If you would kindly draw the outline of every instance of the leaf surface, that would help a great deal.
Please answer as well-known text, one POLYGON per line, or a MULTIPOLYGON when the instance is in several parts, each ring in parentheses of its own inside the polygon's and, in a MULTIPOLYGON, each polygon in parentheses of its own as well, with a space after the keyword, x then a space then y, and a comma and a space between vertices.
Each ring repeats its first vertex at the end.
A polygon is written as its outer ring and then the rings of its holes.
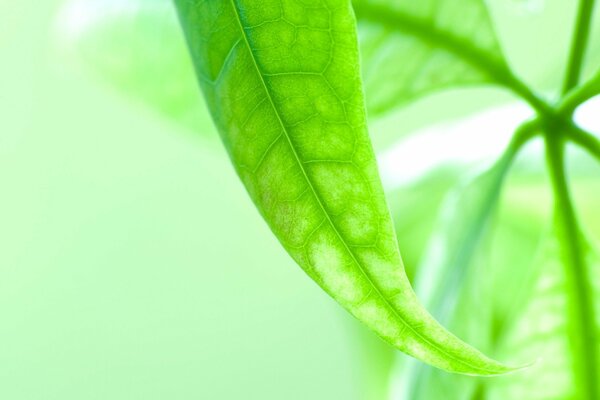
POLYGON ((473 259, 489 226, 490 220, 497 205, 503 180, 511 163, 511 158, 505 156, 487 170, 473 178, 469 179, 448 197, 443 207, 436 232, 432 237, 427 249, 425 258, 419 268, 417 291, 423 298, 428 307, 437 318, 443 321, 447 321, 451 314, 456 302, 461 283, 469 273, 473 263, 473 259))
POLYGON ((420 305, 405 275, 367 131, 365 109, 360 77, 355 20, 349 1, 340 0, 200 1, 177 0, 176 3, 206 100, 236 169, 257 207, 285 248, 312 279, 356 317, 397 348, 427 363, 452 372, 479 375, 503 374, 510 369, 486 357, 445 330, 420 305))
POLYGON ((383 113, 427 93, 453 86, 496 83, 505 81, 508 70, 486 7, 483 0, 429 0, 416 2, 408 0, 389 1, 385 0, 354 0, 353 4, 359 20, 359 34, 361 41, 364 80, 369 112, 373 114, 383 113))
MULTIPOLYGON (((573 267, 569 258, 564 249, 564 239, 560 230, 556 228, 545 238, 536 267, 537 276, 535 285, 530 297, 525 303, 503 346, 503 351, 521 359, 537 357, 538 361, 534 366, 509 380, 503 379, 488 383, 486 390, 491 400, 510 398, 525 398, 534 400, 567 399, 585 399, 589 397, 584 386, 578 383, 581 378, 580 361, 575 357, 582 349, 577 347, 584 345, 588 358, 599 360, 598 343, 581 344, 584 336, 579 327, 580 321, 575 300, 577 296, 569 276, 573 267)), ((596 251, 586 241, 582 255, 586 269, 592 278, 589 282, 591 292, 600 293, 599 279, 600 263, 596 251)), ((599 329, 597 311, 590 317, 597 333, 599 329)), ((598 298, 596 294, 593 308, 598 309, 598 298)))

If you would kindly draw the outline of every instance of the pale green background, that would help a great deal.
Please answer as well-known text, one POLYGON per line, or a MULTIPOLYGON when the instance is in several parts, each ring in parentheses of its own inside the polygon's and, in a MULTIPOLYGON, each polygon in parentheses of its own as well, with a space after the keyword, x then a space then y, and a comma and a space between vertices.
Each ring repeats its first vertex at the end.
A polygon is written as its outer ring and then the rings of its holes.
MULTIPOLYGON (((386 366, 386 347, 350 319, 290 261, 254 210, 210 127, 206 135, 195 135, 97 80, 70 67, 54 43, 55 16, 61 1, 1 1, 0 11, 0 399, 16 400, 161 399, 368 399, 372 384, 383 390, 380 371, 386 366)), ((542 90, 554 85, 572 18, 571 2, 543 1, 549 12, 518 17, 519 1, 492 1, 506 51, 520 74, 542 90), (531 58, 532 47, 542 54, 531 58), (557 53, 545 54, 542 49, 552 49, 557 53)), ((482 105, 506 101, 506 95, 483 91, 474 98, 463 92, 451 93, 420 102, 376 124, 378 148, 391 142, 391 138, 437 119, 463 114, 482 105), (453 105, 432 115, 431 106, 453 105)), ((597 51, 589 59, 599 60, 597 51)))

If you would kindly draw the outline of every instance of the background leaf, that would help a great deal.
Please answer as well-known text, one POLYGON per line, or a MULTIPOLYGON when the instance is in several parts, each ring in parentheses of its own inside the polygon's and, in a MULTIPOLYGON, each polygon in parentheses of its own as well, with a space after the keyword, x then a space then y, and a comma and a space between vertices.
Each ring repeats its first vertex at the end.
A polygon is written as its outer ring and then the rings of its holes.
MULTIPOLYGON (((490 263, 488 259, 490 239, 489 230, 499 199, 501 186, 514 154, 509 152, 496 163, 482 172, 476 172, 473 177, 468 178, 450 192, 441 208, 441 212, 426 249, 415 279, 417 293, 427 307, 438 320, 444 324, 449 324, 463 337, 467 337, 479 348, 490 349, 492 308, 489 293, 495 289, 480 283, 488 281, 490 263)), ((463 379, 445 376, 426 366, 407 360, 400 367, 397 386, 402 389, 402 398, 419 399, 437 398, 448 391, 449 381, 456 393, 453 397, 458 399, 469 398, 476 389, 478 382, 472 379, 463 379)))
POLYGON ((383 0, 353 0, 359 22, 365 86, 367 94, 368 108, 371 114, 383 113, 424 94, 437 90, 459 85, 488 84, 503 79, 502 75, 507 68, 486 7, 482 0, 432 0, 416 2, 403 0, 394 2, 383 0))
MULTIPOLYGON (((572 313, 570 304, 568 279, 565 273, 565 268, 571 268, 561 251, 563 238, 554 231, 546 239, 541 250, 538 262, 534 265, 537 276, 534 289, 521 313, 502 346, 504 353, 510 353, 519 359, 530 358, 535 355, 540 359, 531 369, 510 380, 500 379, 494 382, 489 382, 487 390, 490 399, 525 398, 534 400, 565 399, 580 399, 587 398, 585 393, 579 392, 582 388, 578 386, 573 365, 572 350, 570 337, 574 328, 569 321, 574 321, 565 317, 572 313)), ((597 278, 600 266, 596 252, 588 247, 586 263, 593 280, 595 294, 600 293, 597 278)), ((598 348, 589 348, 589 357, 597 357, 598 348)), ((596 295, 596 307, 598 304, 598 296, 596 295)))
POLYGON ((192 64, 172 2, 167 0, 73 0, 63 8, 61 18, 61 44, 67 53, 73 53, 78 62, 97 76, 109 82, 120 92, 148 105, 162 114, 205 138, 212 135, 212 123, 202 97, 198 95, 197 82, 192 64))
MULTIPOLYGON (((412 392, 397 395, 394 399, 434 399, 438 398, 483 399, 529 398, 543 400, 575 398, 580 399, 585 397, 567 396, 575 386, 571 369, 571 352, 566 337, 566 293, 562 272, 564 268, 560 261, 559 240, 554 232, 550 235, 544 227, 551 213, 548 200, 550 193, 544 180, 522 168, 517 168, 503 198, 500 213, 493 225, 492 236, 484 236, 475 261, 478 265, 462 283, 459 300, 451 315, 449 327, 470 340, 490 341, 481 347, 494 355, 517 357, 520 362, 539 361, 529 369, 506 377, 476 380, 451 377, 429 368, 419 383, 409 380, 415 386, 412 392), (475 316, 483 307, 491 310, 491 320, 475 316), (486 320, 491 326, 477 324, 486 320), (480 293, 475 298, 468 293, 480 293), (554 282, 550 289, 547 282, 554 282), (540 285, 547 290, 540 290, 540 285)), ((575 181, 583 218, 597 235, 600 226, 594 201, 598 197, 597 167, 583 171, 589 178, 575 181)), ((598 293, 598 262, 597 253, 590 245, 587 260, 594 277, 595 293, 598 293)), ((394 376, 398 387, 404 387, 405 360, 400 360, 401 367, 394 376)), ((579 158, 574 164, 578 170, 579 158)))

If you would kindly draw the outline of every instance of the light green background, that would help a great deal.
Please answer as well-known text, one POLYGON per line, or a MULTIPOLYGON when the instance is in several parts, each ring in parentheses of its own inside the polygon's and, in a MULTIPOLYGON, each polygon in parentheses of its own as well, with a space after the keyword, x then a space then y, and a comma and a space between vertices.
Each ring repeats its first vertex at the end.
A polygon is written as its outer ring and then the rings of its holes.
MULTIPOLYGON (((287 399, 381 399, 371 387, 384 391, 386 347, 347 316, 299 270, 278 245, 247 198, 214 134, 196 136, 133 100, 125 99, 107 85, 70 67, 54 43, 55 18, 61 1, 1 1, 0 11, 0 399, 16 400, 287 399)), ((521 5, 534 2, 491 0, 506 51, 520 75, 544 91, 556 84, 572 18, 572 1, 541 1, 547 12, 520 15, 521 5)), ((506 96, 486 89, 477 94, 456 91, 425 100, 374 124, 375 144, 381 148, 398 136, 436 120, 467 113, 484 105, 506 101, 506 96)), ((404 246, 408 259, 418 251, 404 246)), ((591 52, 590 61, 600 60, 600 52, 591 52)), ((409 230, 404 244, 414 237, 409 230)))

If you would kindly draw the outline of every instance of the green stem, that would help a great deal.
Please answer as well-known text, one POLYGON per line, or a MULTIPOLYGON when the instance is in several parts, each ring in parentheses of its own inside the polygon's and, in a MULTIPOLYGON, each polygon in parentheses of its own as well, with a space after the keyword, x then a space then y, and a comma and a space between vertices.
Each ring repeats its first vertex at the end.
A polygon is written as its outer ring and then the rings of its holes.
POLYGON ((580 79, 583 61, 589 40, 590 28, 594 5, 595 0, 581 0, 579 6, 571 50, 569 58, 569 62, 563 88, 563 94, 565 94, 578 85, 580 79))
POLYGON ((600 94, 600 72, 585 84, 569 92, 567 95, 559 105, 557 109, 559 114, 570 117, 577 107, 593 97, 600 94))
POLYGON ((557 227, 560 231, 561 252, 563 256, 564 271, 568 288, 568 317, 571 328, 569 341, 572 348, 574 376, 575 382, 573 386, 578 390, 580 395, 575 397, 583 399, 598 399, 600 393, 598 377, 599 371, 595 354, 596 344, 596 327, 593 300, 593 290, 590 286, 590 278, 584 255, 585 247, 569 190, 568 182, 565 171, 565 143, 563 135, 549 134, 553 129, 560 132, 562 126, 554 124, 548 126, 545 137, 546 141, 546 155, 552 183, 555 200, 555 210, 557 227))
POLYGON ((600 139, 588 132, 584 130, 573 124, 568 127, 567 134, 569 139, 581 147, 585 149, 600 162, 600 139))

